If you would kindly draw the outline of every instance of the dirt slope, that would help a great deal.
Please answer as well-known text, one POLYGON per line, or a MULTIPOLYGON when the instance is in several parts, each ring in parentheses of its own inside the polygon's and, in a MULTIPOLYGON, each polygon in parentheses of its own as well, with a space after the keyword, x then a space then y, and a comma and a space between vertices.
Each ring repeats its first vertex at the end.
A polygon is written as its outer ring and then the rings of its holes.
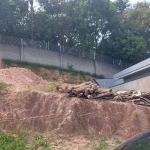
POLYGON ((0 69, 0 81, 2 81, 8 84, 11 84, 15 86, 15 87, 19 87, 27 84, 43 84, 47 82, 43 80, 42 77, 40 77, 35 74, 30 70, 24 68, 10 67, 12 68, 0 69))
POLYGON ((93 134, 97 133, 109 137, 109 138, 116 134, 118 134, 121 138, 126 139, 137 133, 146 129, 150 128, 150 118, 149 116, 150 112, 150 108, 146 107, 129 104, 125 103, 109 101, 110 102, 101 102, 90 100, 75 98, 66 98, 65 95, 59 95, 53 94, 34 91, 26 91, 22 92, 5 93, 6 98, 3 102, 1 99, 0 104, 1 108, 0 109, 0 127, 4 130, 10 130, 17 126, 21 125, 30 129, 34 129, 36 131, 49 131, 60 134, 69 135, 74 135, 78 134, 80 135, 86 132, 93 134))
MULTIPOLYGON (((35 90, 17 90, 13 89, 0 91, 0 130, 8 131, 20 126, 24 126, 31 130, 38 131, 44 131, 51 132, 57 134, 62 134, 67 136, 71 136, 87 134, 93 134, 104 135, 110 138, 116 135, 123 139, 126 139, 140 132, 150 128, 150 108, 148 107, 125 103, 112 101, 99 101, 83 99, 75 98, 67 98, 65 94, 44 92, 40 92, 35 90)), ((30 84, 34 83, 41 84, 46 84, 46 81, 36 75, 28 69, 18 68, 11 68, 7 69, 0 69, 0 80, 12 84, 16 87, 20 87, 26 84, 30 84)))

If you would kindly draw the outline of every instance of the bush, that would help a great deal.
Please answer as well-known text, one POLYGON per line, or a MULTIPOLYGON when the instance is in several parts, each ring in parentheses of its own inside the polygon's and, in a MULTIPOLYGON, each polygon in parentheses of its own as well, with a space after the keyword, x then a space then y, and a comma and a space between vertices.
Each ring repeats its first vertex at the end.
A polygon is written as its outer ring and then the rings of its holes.
POLYGON ((0 150, 29 150, 29 148, 27 148, 26 144, 18 138, 15 138, 13 135, 9 134, 0 133, 0 150))

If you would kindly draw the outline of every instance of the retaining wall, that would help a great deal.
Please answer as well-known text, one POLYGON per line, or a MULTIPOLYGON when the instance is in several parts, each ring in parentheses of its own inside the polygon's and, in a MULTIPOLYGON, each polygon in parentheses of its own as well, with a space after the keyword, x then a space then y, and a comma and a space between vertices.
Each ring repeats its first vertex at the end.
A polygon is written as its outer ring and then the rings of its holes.
POLYGON ((53 51, 49 50, 45 50, 36 48, 28 47, 23 47, 6 44, 0 44, 0 52, 2 56, 2 58, 5 58, 15 60, 19 60, 26 61, 30 62, 43 64, 57 66, 65 68, 67 68, 70 66, 75 70, 87 72, 92 73, 92 74, 95 73, 99 75, 104 75, 106 79, 107 78, 112 78, 114 74, 120 71, 118 68, 110 64, 100 61, 86 58, 78 57, 71 55, 66 54, 53 51))

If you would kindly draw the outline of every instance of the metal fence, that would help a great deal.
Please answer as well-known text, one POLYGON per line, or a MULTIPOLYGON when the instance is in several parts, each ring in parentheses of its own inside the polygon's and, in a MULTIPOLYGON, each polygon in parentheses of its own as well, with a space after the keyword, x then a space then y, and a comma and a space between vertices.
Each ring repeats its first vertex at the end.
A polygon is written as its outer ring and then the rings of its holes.
POLYGON ((65 47, 58 44, 58 45, 51 44, 50 42, 40 41, 33 40, 22 38, 14 37, 10 36, 6 36, 0 35, 0 43, 13 45, 20 46, 29 47, 38 48, 44 50, 53 51, 66 54, 75 56, 80 57, 87 58, 95 60, 98 60, 107 63, 111 64, 116 67, 117 67, 121 70, 125 69, 126 68, 131 66, 132 65, 128 63, 121 60, 116 59, 111 57, 109 57, 105 55, 101 55, 94 53, 92 52, 94 51, 83 51, 79 49, 72 47, 73 48, 67 47, 65 47))

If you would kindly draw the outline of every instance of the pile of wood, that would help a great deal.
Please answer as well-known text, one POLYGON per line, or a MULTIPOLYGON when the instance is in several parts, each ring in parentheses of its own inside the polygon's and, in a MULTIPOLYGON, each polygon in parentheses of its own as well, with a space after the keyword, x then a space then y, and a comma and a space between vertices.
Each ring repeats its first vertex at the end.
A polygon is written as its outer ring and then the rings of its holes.
POLYGON ((120 91, 109 89, 102 88, 100 87, 96 84, 91 81, 87 82, 86 82, 79 85, 74 86, 68 85, 63 88, 59 87, 59 90, 67 93, 69 97, 84 97, 90 99, 105 100, 109 100, 125 102, 134 103, 134 104, 150 106, 150 93, 146 93, 138 91, 133 90, 131 91, 120 91))
POLYGON ((143 92, 132 90, 130 91, 117 91, 115 92, 119 95, 116 95, 113 99, 117 101, 127 102, 140 105, 150 106, 150 93, 143 92))

